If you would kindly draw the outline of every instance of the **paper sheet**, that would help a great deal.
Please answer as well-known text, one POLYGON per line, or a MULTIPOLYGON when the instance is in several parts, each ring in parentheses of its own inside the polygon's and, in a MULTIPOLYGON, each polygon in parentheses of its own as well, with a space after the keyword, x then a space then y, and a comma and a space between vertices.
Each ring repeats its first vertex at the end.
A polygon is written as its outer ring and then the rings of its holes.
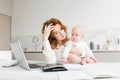
POLYGON ((84 73, 80 71, 67 71, 65 72, 58 72, 58 74, 59 80, 86 80, 90 79, 90 77, 84 73))
POLYGON ((76 71, 83 69, 83 65, 77 64, 64 64, 64 65, 69 71, 74 70, 78 70, 76 71))

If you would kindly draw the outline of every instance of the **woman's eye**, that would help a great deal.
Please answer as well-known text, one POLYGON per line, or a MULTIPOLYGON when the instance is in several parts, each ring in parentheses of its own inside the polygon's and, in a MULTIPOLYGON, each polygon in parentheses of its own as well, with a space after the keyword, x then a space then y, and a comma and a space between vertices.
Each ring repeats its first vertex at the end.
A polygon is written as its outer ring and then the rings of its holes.
POLYGON ((57 32, 53 33, 57 35, 59 33, 57 32))

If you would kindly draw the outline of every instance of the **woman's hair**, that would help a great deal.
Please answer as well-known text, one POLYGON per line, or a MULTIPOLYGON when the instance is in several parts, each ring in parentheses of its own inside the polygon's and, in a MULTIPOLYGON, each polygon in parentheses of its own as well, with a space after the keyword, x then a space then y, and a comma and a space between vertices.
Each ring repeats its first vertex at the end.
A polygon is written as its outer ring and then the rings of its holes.
MULTIPOLYGON (((64 30, 66 34, 66 38, 63 40, 62 41, 62 45, 64 45, 69 39, 68 38, 67 31, 67 27, 64 25, 63 25, 61 21, 55 18, 52 18, 43 23, 42 33, 44 33, 45 26, 47 25, 47 26, 51 24, 51 22, 53 26, 54 25, 59 24, 60 25, 62 30, 64 30)), ((52 34, 52 30, 48 39, 50 43, 52 49, 56 49, 57 47, 58 42, 57 41, 52 34)))

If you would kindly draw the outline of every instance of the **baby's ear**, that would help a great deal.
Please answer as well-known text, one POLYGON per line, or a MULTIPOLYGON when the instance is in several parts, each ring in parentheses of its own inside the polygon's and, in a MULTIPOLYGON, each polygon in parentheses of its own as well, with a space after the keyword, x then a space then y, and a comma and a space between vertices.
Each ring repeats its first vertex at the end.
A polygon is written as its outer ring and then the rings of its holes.
POLYGON ((86 37, 85 36, 85 34, 82 34, 82 38, 86 37))

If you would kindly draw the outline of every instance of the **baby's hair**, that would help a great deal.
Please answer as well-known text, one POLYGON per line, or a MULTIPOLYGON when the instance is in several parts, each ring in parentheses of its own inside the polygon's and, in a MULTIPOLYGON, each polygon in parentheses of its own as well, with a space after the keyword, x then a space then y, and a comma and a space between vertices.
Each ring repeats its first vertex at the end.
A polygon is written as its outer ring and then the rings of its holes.
POLYGON ((72 28, 75 29, 78 28, 76 29, 81 29, 83 28, 79 25, 77 25, 72 28))

